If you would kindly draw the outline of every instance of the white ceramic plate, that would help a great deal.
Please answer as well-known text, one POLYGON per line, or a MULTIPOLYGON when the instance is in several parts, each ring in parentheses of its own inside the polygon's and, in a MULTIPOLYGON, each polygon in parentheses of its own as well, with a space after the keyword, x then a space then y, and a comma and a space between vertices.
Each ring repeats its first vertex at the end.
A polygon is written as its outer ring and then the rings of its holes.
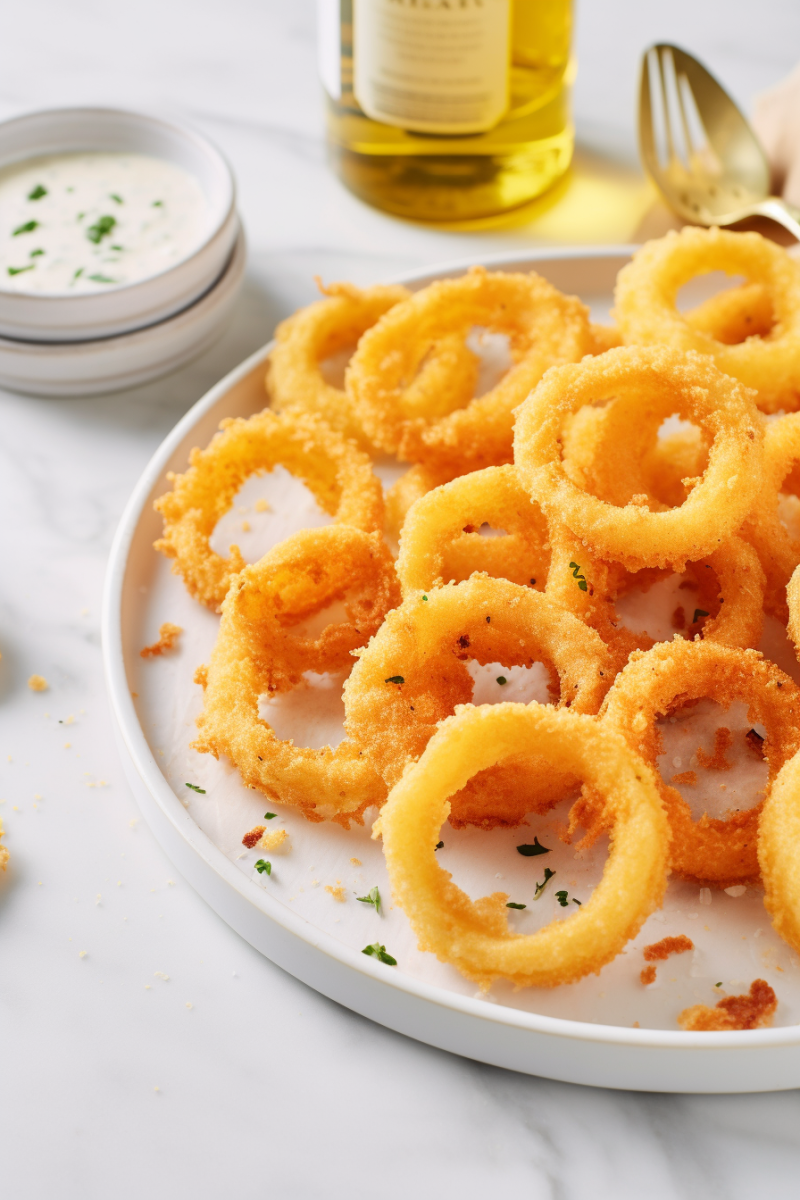
MULTIPOLYGON (((253 863, 263 852, 242 850, 241 835, 264 817, 265 800, 242 786, 232 767, 190 750, 200 693, 191 681, 194 668, 211 652, 218 618, 193 602, 152 545, 161 528, 151 502, 167 488, 166 471, 184 469, 190 448, 207 443, 223 417, 250 414, 264 406, 263 374, 270 347, 265 347, 219 383, 179 423, 148 465, 121 520, 109 563, 103 619, 104 653, 113 714, 125 770, 145 816, 174 864, 218 913, 257 949, 304 982, 366 1017, 435 1046, 496 1065, 571 1082, 636 1090, 682 1092, 738 1092, 795 1088, 800 1081, 800 964, 773 933, 756 890, 735 898, 672 882, 664 909, 650 918, 639 937, 599 975, 566 988, 515 991, 496 984, 485 997, 453 970, 418 950, 402 913, 391 908, 380 848, 364 830, 312 824, 283 809, 268 828, 287 828, 293 852, 273 859, 272 877, 256 874, 253 863), (775 1028, 733 1033, 688 1034, 676 1029, 675 1016, 687 1004, 716 1002, 718 981, 727 993, 743 990, 758 975, 772 983, 781 999, 775 1028), (681 931, 694 937, 696 951, 660 965, 657 985, 646 989, 639 982, 642 945, 681 931), (184 627, 178 652, 144 662, 138 653, 166 619, 184 627), (399 960, 390 968, 359 952, 377 939, 399 960), (377 883, 385 899, 382 916, 356 899, 377 883), (189 781, 205 789, 201 796, 185 788, 189 781), (343 904, 332 893, 340 886, 343 904)), ((530 830, 443 831, 442 861, 470 891, 486 889, 486 864, 491 859, 490 882, 529 905, 511 919, 540 924, 562 914, 554 897, 555 885, 584 896, 603 867, 599 852, 581 856, 558 842, 552 821, 538 820, 530 830), (519 857, 513 847, 535 834, 549 846, 559 880, 537 906, 531 904, 533 884, 541 872, 541 860, 519 857)), ((563 290, 581 294, 601 320, 608 312, 615 275, 628 257, 627 247, 494 259, 488 265, 537 270, 563 290)), ((247 486, 247 525, 256 521, 252 502, 258 494, 271 501, 271 538, 313 521, 279 470, 247 486)), ((280 734, 322 745, 330 728, 323 687, 304 726, 290 706, 269 716, 280 734)), ((223 543, 237 535, 247 558, 260 555, 236 508, 227 519, 223 543)), ((414 287, 465 268, 460 264, 404 280, 414 287)), ((495 682, 484 675, 480 686, 491 689, 495 682)))
POLYGON ((205 294, 184 310, 154 325, 117 336, 88 341, 56 343, 36 343, 0 338, 0 386, 14 391, 36 395, 62 397, 100 394, 137 386, 176 370, 206 349, 222 332, 242 283, 246 262, 246 244, 244 234, 237 222, 237 239, 232 253, 220 276, 205 294))

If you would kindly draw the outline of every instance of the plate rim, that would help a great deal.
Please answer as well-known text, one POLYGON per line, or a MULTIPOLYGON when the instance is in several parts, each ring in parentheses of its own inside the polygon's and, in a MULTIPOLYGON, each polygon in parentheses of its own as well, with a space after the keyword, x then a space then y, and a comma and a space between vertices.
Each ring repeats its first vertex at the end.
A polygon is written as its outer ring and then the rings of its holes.
MULTIPOLYGON (((236 385, 266 360, 274 344, 272 339, 228 373, 189 409, 158 446, 138 480, 120 518, 109 555, 104 588, 101 625, 105 673, 113 717, 131 761, 147 790, 171 826, 223 883, 233 887, 240 897, 290 934, 345 967, 437 1007, 498 1025, 571 1041, 655 1050, 716 1050, 796 1047, 800 1044, 800 1025, 741 1031, 696 1033, 580 1022, 522 1010, 459 994, 401 973, 387 977, 385 967, 340 942, 282 904, 238 870, 189 815, 159 769, 143 731, 128 686, 123 649, 122 598, 128 556, 139 519, 172 454, 197 423, 236 385)), ((390 282, 417 283, 463 271, 477 261, 490 268, 561 260, 618 258, 632 255, 637 246, 612 244, 603 246, 549 247, 444 262, 397 275, 390 282)))

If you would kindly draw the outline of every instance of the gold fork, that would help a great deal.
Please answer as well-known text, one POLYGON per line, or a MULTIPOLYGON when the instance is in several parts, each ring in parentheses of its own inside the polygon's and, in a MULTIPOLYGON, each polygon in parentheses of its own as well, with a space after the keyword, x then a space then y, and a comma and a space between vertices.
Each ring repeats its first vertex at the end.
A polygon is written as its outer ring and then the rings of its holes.
POLYGON ((728 226, 757 215, 778 222, 800 241, 800 212, 770 193, 769 167, 763 149, 746 119, 723 88, 695 58, 672 44, 655 44, 644 53, 641 70, 639 101, 639 135, 642 160, 666 202, 686 221, 707 226, 728 226))

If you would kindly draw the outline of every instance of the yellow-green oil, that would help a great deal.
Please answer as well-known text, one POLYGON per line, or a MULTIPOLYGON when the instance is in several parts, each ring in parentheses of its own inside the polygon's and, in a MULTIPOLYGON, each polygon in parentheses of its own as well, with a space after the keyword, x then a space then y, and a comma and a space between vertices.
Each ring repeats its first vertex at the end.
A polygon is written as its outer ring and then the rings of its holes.
POLYGON ((570 45, 572 24, 572 0, 512 0, 510 107, 501 122, 487 133, 455 136, 412 133, 371 119, 362 112, 353 94, 352 0, 342 0, 341 55, 341 100, 326 97, 328 140, 332 164, 347 187, 369 204, 415 221, 456 222, 500 213, 519 206, 542 194, 566 172, 572 156, 574 136, 569 107, 571 75, 570 45))

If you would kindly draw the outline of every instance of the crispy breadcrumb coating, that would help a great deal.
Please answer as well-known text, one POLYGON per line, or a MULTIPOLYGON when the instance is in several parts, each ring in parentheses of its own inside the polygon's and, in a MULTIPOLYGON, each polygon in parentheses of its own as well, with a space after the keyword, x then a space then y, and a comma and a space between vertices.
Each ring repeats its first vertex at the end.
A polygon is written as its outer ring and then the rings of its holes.
POLYGON ((144 647, 140 652, 140 657, 145 658, 159 656, 172 649, 175 645, 179 636, 183 632, 182 627, 166 621, 159 627, 159 639, 151 645, 144 647))

